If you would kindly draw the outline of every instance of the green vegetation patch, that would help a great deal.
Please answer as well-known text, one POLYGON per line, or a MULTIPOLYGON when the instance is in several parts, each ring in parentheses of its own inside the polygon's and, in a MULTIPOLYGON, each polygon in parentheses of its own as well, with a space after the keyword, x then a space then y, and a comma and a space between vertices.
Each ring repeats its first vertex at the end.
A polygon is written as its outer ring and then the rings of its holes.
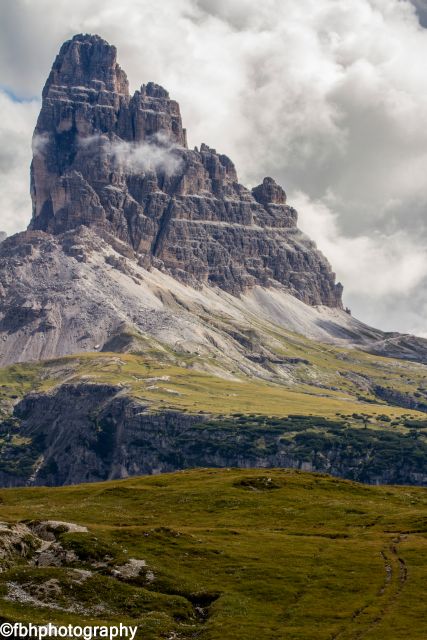
POLYGON ((210 470, 206 469, 96 484, 47 489, 41 488, 0 490, 0 519, 8 521, 43 519, 73 522, 88 526, 90 534, 59 534, 59 538, 83 558, 70 567, 29 567, 24 559, 0 575, 0 597, 1 617, 12 621, 93 623, 132 622, 139 625, 139 639, 160 640, 171 637, 210 640, 273 639, 328 640, 332 638, 387 640, 425 640, 427 629, 423 600, 427 560, 427 491, 416 487, 369 486, 316 474, 279 470, 210 470), (135 579, 115 578, 112 572, 134 558, 144 561, 144 571, 135 579), (22 590, 37 602, 22 599, 22 590), (270 477, 275 489, 264 489, 270 477), (55 610, 46 606, 53 603, 61 607, 55 610))
POLYGON ((86 533, 62 533, 59 538, 62 546, 66 549, 74 552, 80 561, 84 562, 105 561, 118 563, 125 562, 127 558, 120 547, 116 544, 110 542, 104 538, 86 533))

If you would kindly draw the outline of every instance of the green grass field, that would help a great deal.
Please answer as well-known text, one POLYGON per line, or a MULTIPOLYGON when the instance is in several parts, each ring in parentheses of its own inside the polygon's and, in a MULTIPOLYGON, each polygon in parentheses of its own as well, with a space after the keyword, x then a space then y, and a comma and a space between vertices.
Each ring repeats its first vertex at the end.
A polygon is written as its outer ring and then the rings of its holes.
MULTIPOLYGON (((203 370, 209 363, 197 356, 186 358, 162 354, 158 351, 152 354, 125 354, 91 353, 70 356, 38 363, 13 365, 0 370, 0 400, 5 416, 11 402, 32 390, 47 391, 62 383, 95 382, 122 386, 128 394, 149 402, 153 410, 173 409, 196 413, 201 410, 218 415, 229 415, 236 412, 251 414, 285 416, 291 414, 317 415, 328 417, 341 413, 351 417, 353 413, 364 413, 373 417, 381 415, 397 418, 406 415, 415 419, 422 419, 425 414, 413 409, 389 405, 369 393, 361 396, 360 389, 342 373, 367 376, 374 384, 389 386, 403 393, 421 394, 417 389, 425 390, 426 378, 424 366, 346 350, 347 360, 341 360, 342 354, 336 348, 322 346, 322 363, 313 357, 315 371, 308 367, 298 367, 291 381, 266 381, 235 373, 233 377, 216 375, 203 370)), ((316 351, 321 348, 311 341, 312 349, 316 351)))
POLYGON ((427 618, 423 600, 427 575, 427 494, 424 489, 408 487, 371 487, 318 475, 282 470, 196 470, 167 475, 53 489, 37 488, 0 490, 0 519, 10 522, 34 519, 64 520, 86 525, 90 533, 63 534, 62 543, 78 552, 80 568, 92 568, 91 576, 77 587, 71 567, 43 568, 29 566, 23 557, 0 574, 0 612, 5 621, 97 623, 120 621, 139 625, 139 639, 196 638, 214 640, 271 639, 308 640, 424 640, 427 636, 427 618), (30 589, 57 579, 62 587, 53 599, 61 609, 46 608, 53 596, 45 596, 45 606, 36 606, 5 600, 10 583, 30 589), (125 583, 112 578, 105 567, 93 568, 106 555, 108 565, 120 565, 131 557, 145 560, 154 580, 125 583), (203 604, 204 616, 198 616, 196 604, 203 604))
MULTIPOLYGON (((0 370, 0 408, 5 419, 0 426, 0 471, 19 476, 23 469, 27 480, 35 472, 45 451, 37 447, 39 435, 23 430, 20 419, 9 419, 15 403, 31 391, 48 393, 64 384, 108 384, 122 393, 138 400, 153 413, 174 411, 203 416, 222 429, 227 425, 232 435, 236 427, 245 428, 253 418, 273 424, 289 417, 307 417, 306 421, 300 422, 296 431, 287 423, 283 438, 297 442, 287 453, 300 461, 310 462, 319 454, 325 461, 338 448, 340 460, 347 460, 349 469, 342 467, 332 472, 349 478, 367 480, 368 475, 359 468, 367 466, 378 473, 372 481, 419 482, 425 471, 425 452, 427 445, 426 413, 412 407, 418 403, 426 402, 425 366, 309 342, 300 336, 288 340, 288 351, 293 346, 297 364, 291 366, 292 376, 274 380, 265 380, 239 372, 222 369, 202 356, 177 354, 158 346, 142 354, 94 353, 79 354, 32 364, 18 364, 0 370), (377 387, 389 389, 407 399, 412 408, 388 404, 374 393, 377 387), (323 418, 338 424, 340 433, 321 428, 323 418), (391 465, 392 470, 405 469, 403 474, 387 476, 387 469, 391 465), (301 364, 295 350, 300 343, 305 360, 301 364), (306 433, 301 435, 300 428, 305 424, 306 433), (417 480, 413 473, 421 474, 417 480)), ((210 465, 217 463, 195 458, 190 466, 210 465)), ((329 470, 328 463, 318 462, 310 469, 329 470)), ((227 435, 224 430, 224 452, 228 454, 227 435)), ((252 447, 252 459, 258 452, 252 447)))
MULTIPOLYGON (((2 533, 0 529, 0 619, 36 623, 139 624, 139 640, 416 640, 427 638, 427 616, 423 598, 427 573, 427 495, 425 489, 411 487, 367 486, 320 475, 281 470, 222 470, 202 470, 53 489, 33 488, 0 490, 0 521, 13 522, 51 519, 87 525, 89 533, 62 533, 57 542, 76 556, 61 566, 34 566, 34 549, 13 551, 13 559, 2 553, 2 533), (134 579, 118 579, 114 572, 132 558, 146 561, 146 572, 134 579)), ((294 439, 308 460, 313 448, 327 448, 339 435, 365 456, 364 442, 379 437, 375 462, 380 470, 405 453, 404 445, 423 458, 427 439, 425 412, 388 404, 374 393, 376 386, 392 390, 413 402, 427 402, 426 366, 315 343, 295 334, 279 332, 273 336, 277 355, 297 359, 285 375, 264 380, 227 367, 217 359, 175 351, 148 343, 143 353, 91 353, 74 355, 34 364, 14 365, 0 370, 0 411, 6 419, 19 399, 31 391, 47 392, 64 383, 104 383, 120 386, 125 394, 141 400, 154 412, 169 410, 208 414, 214 429, 282 429, 284 438, 294 439)), ((5 423, 5 441, 0 440, 0 453, 31 446, 13 420, 5 423)))

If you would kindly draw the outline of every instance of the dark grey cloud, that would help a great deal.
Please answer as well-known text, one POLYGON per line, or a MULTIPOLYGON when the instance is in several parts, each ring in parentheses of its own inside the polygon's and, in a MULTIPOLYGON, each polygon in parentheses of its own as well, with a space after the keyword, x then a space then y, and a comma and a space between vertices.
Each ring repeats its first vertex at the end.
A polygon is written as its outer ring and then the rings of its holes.
POLYGON ((1 91, 2 109, 0 171, 0 193, 4 206, 1 225, 9 232, 25 227, 31 213, 28 189, 29 143, 36 116, 41 89, 60 43, 77 32, 97 32, 115 45, 133 88, 150 79, 164 85, 179 102, 192 146, 204 141, 234 159, 241 180, 251 186, 267 175, 272 175, 285 186, 290 200, 299 206, 301 223, 328 256, 345 286, 345 300, 357 315, 383 327, 426 332, 427 297, 427 190, 425 178, 427 163, 427 88, 424 65, 427 54, 427 31, 419 26, 427 17, 427 0, 359 0, 353 3, 336 0, 265 0, 261 4, 248 0, 93 0, 3 0, 0 33, 0 84, 17 96, 37 100, 19 104, 1 91))
POLYGON ((411 0, 416 9, 420 24, 424 27, 427 27, 427 0, 411 0))

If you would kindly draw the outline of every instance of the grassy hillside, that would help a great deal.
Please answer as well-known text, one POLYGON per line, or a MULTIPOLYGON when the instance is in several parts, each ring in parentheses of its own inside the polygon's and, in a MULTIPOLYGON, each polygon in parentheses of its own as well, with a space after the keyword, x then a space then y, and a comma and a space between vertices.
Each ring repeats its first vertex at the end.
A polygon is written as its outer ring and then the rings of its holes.
MULTIPOLYGON (((50 392, 66 384, 106 384, 141 403, 141 410, 156 414, 174 411, 200 416, 201 423, 207 420, 212 427, 199 433, 196 447, 189 446, 197 434, 188 433, 188 442, 176 441, 171 450, 183 453, 182 462, 170 452, 164 452, 169 465, 166 471, 194 466, 289 466, 332 473, 339 476, 372 482, 425 483, 427 440, 427 397, 426 366, 318 343, 289 332, 276 337, 276 363, 269 362, 269 380, 262 377, 266 370, 261 368, 258 376, 233 369, 228 362, 201 354, 176 352, 157 342, 147 343, 141 353, 85 353, 32 364, 14 365, 0 370, 0 407, 4 420, 0 422, 0 472, 5 472, 4 484, 27 483, 37 472, 40 484, 62 484, 51 473, 62 466, 60 447, 66 434, 57 435, 57 447, 44 449, 54 425, 65 424, 70 415, 62 415, 58 421, 53 412, 45 422, 27 425, 21 413, 9 419, 15 403, 31 391, 50 392), (243 429, 249 441, 245 448, 239 434, 243 429), (230 459, 213 457, 216 448, 230 459), (211 451, 211 458, 194 455, 203 451, 211 451)), ((165 462, 151 455, 157 447, 132 453, 132 438, 119 443, 118 447, 127 446, 123 461, 117 459, 115 467, 100 472, 96 479, 118 477, 117 469, 124 467, 124 475, 150 472, 150 468, 137 466, 131 461, 152 458, 153 469, 165 462)), ((82 429, 81 444, 99 436, 92 433, 95 418, 103 410, 101 405, 88 408, 85 424, 66 427, 67 434, 82 429)), ((79 474, 66 482, 88 481, 89 476, 79 474)), ((116 424, 114 433, 122 433, 116 424)))
POLYGON ((288 367, 289 375, 269 381, 222 368, 221 363, 196 355, 191 356, 157 349, 143 354, 88 353, 32 364, 13 365, 0 370, 0 402, 5 416, 15 400, 32 390, 47 391, 62 383, 86 381, 121 385, 129 395, 149 402, 153 410, 174 409, 196 413, 201 410, 218 415, 238 413, 285 416, 294 413, 330 417, 343 413, 351 422, 353 412, 375 418, 381 416, 398 420, 403 417, 422 419, 425 415, 415 408, 417 404, 427 403, 427 366, 318 344, 307 340, 307 345, 288 367), (376 387, 387 388, 401 395, 408 406, 391 404, 372 391, 376 387))
POLYGON ((38 519, 69 521, 88 526, 89 533, 63 533, 58 537, 62 546, 74 550, 79 558, 61 567, 37 567, 28 565, 31 551, 9 562, 9 568, 0 574, 0 612, 5 620, 74 622, 127 621, 140 625, 140 638, 192 638, 227 640, 246 638, 304 640, 379 640, 424 639, 427 635, 427 622, 423 600, 427 569, 427 495, 424 489, 401 487, 370 487, 314 474, 275 470, 197 470, 167 475, 53 489, 0 490, 0 519, 10 522, 38 519), (112 572, 131 558, 145 560, 147 566, 138 578, 117 580, 112 572), (82 580, 77 578, 82 569, 89 571, 82 580), (38 597, 36 607, 27 596, 38 597))

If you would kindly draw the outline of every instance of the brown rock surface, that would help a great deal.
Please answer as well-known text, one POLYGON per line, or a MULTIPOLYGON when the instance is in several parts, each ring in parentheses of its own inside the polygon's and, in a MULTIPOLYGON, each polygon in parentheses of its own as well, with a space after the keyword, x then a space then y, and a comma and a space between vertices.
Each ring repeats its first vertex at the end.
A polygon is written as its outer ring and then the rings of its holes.
POLYGON ((0 246, 0 364, 43 359, 82 351, 160 348, 164 344, 180 353, 197 353, 217 357, 231 369, 269 378, 269 336, 280 326, 318 341, 361 348, 376 353, 427 362, 427 342, 419 338, 384 333, 361 323, 342 310, 341 291, 326 259, 297 227, 297 212, 286 203, 286 193, 269 177, 251 191, 239 184, 232 160, 203 144, 200 149, 188 150, 178 107, 163 88, 150 82, 130 97, 126 76, 116 62, 116 49, 97 36, 78 35, 63 45, 43 91, 43 103, 35 131, 31 183, 33 217, 28 231, 5 239, 0 246), (240 331, 256 335, 258 340, 248 342, 240 331))
POLYGON ((116 61, 116 49, 98 36, 78 35, 62 46, 43 91, 43 103, 35 131, 31 183, 34 214, 29 228, 56 234, 72 230, 83 224, 113 236, 129 245, 147 265, 153 265, 189 284, 207 283, 237 294, 257 284, 265 286, 284 286, 292 295, 309 304, 341 308, 342 287, 338 284, 328 262, 315 246, 297 227, 297 212, 286 204, 285 191, 270 178, 265 178, 262 184, 250 191, 238 183, 235 167, 229 158, 202 144, 200 149, 188 150, 178 105, 162 87, 150 82, 130 96, 126 76, 116 61))

